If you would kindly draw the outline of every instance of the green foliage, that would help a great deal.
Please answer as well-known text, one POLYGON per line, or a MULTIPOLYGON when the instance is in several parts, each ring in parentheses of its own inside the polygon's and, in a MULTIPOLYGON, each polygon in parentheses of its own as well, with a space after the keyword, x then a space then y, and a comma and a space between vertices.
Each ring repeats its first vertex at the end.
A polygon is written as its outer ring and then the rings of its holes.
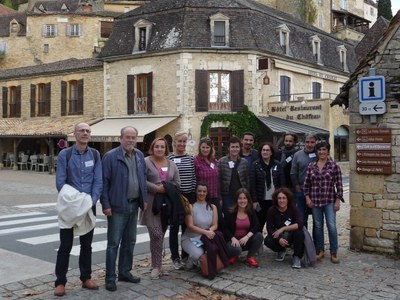
POLYGON ((228 128, 231 134, 240 137, 244 132, 249 131, 253 132, 256 135, 258 135, 259 129, 259 123, 257 117, 249 110, 247 106, 244 106, 243 111, 234 113, 216 114, 210 114, 205 117, 202 124, 201 129, 201 136, 208 136, 211 125, 214 122, 220 122, 229 123, 228 128))
POLYGON ((393 18, 391 6, 391 0, 379 0, 378 3, 378 17, 382 16, 388 20, 390 21, 393 18))
POLYGON ((301 0, 299 4, 299 12, 302 20, 312 25, 314 24, 317 18, 317 9, 315 5, 314 0, 301 0))

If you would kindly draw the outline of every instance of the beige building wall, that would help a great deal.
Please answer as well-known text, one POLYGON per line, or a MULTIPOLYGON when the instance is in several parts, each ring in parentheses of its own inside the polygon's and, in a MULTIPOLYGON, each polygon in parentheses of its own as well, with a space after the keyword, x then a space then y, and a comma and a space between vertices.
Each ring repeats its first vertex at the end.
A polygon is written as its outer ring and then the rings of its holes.
POLYGON ((34 60, 34 58, 30 49, 30 44, 28 39, 24 36, 19 36, 13 35, 9 37, 0 37, 0 43, 6 43, 6 53, 2 56, 0 56, 0 69, 9 69, 28 66, 31 65, 34 60), (16 48, 19 51, 15 51, 16 48))

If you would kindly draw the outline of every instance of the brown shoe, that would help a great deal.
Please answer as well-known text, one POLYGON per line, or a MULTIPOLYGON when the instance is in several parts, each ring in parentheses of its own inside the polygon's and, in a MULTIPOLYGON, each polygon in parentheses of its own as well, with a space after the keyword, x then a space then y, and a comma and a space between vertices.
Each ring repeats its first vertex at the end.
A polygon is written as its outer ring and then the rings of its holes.
POLYGON ((54 291, 54 295, 56 296, 59 296, 60 297, 65 295, 65 286, 61 284, 57 286, 56 287, 54 291))
POLYGON ((317 254, 316 258, 317 258, 318 261, 321 261, 324 257, 324 251, 320 250, 317 254))
POLYGON ((85 281, 82 284, 82 288, 83 288, 91 290, 98 290, 99 288, 95 283, 93 280, 89 279, 85 281))
POLYGON ((339 264, 340 262, 340 261, 336 253, 332 253, 331 256, 331 262, 335 264, 339 264))

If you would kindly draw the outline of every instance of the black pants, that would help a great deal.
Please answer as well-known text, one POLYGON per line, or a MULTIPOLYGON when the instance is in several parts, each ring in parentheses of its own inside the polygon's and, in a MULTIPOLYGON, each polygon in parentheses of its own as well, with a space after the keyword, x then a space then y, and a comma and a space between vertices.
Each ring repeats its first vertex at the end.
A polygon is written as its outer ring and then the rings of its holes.
POLYGON ((204 245, 204 249, 207 254, 208 270, 208 277, 210 280, 214 279, 217 273, 216 269, 217 265, 217 256, 218 254, 222 262, 225 267, 229 266, 228 249, 222 233, 218 231, 215 231, 215 236, 212 240, 208 238, 204 235, 201 236, 201 240, 204 245))
POLYGON ((267 214, 269 209, 272 205, 272 200, 263 200, 258 202, 260 206, 260 210, 257 212, 257 216, 259 221, 259 230, 262 234, 263 233, 263 229, 267 219, 267 214))
POLYGON ((229 255, 229 257, 238 257, 241 253, 243 251, 248 251, 247 255, 247 259, 255 255, 261 246, 263 242, 263 235, 259 232, 255 233, 257 234, 251 236, 247 242, 246 245, 237 247, 232 245, 232 243, 230 240, 227 244, 228 251, 229 255))
MULTIPOLYGON (((304 239, 305 239, 303 230, 298 229, 298 230, 287 232, 287 241, 294 246, 294 256, 298 256, 296 257, 302 258, 304 254, 304 239)), ((280 245, 279 242, 279 238, 276 238, 276 239, 271 236, 266 236, 264 240, 264 244, 269 248, 275 252, 279 252, 284 250, 285 248, 280 245)))
MULTIPOLYGON (((61 284, 65 285, 67 281, 66 275, 68 270, 70 253, 73 245, 73 241, 74 237, 73 232, 73 228, 69 229, 60 229, 60 246, 58 250, 57 256, 57 260, 55 270, 56 276, 55 287, 61 284)), ((79 237, 80 241, 80 245, 79 266, 81 275, 80 276, 80 281, 85 281, 91 279, 92 267, 92 247, 91 247, 93 238, 94 228, 91 231, 84 235, 79 237)))

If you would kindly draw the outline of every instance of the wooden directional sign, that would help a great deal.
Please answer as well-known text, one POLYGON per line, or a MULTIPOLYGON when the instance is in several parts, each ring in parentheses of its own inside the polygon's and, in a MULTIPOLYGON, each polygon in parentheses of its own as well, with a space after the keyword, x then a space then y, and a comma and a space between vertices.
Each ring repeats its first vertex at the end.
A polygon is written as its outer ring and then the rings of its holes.
POLYGON ((392 137, 390 128, 360 128, 356 130, 356 169, 357 173, 370 174, 392 174, 392 160, 391 147, 392 137))

